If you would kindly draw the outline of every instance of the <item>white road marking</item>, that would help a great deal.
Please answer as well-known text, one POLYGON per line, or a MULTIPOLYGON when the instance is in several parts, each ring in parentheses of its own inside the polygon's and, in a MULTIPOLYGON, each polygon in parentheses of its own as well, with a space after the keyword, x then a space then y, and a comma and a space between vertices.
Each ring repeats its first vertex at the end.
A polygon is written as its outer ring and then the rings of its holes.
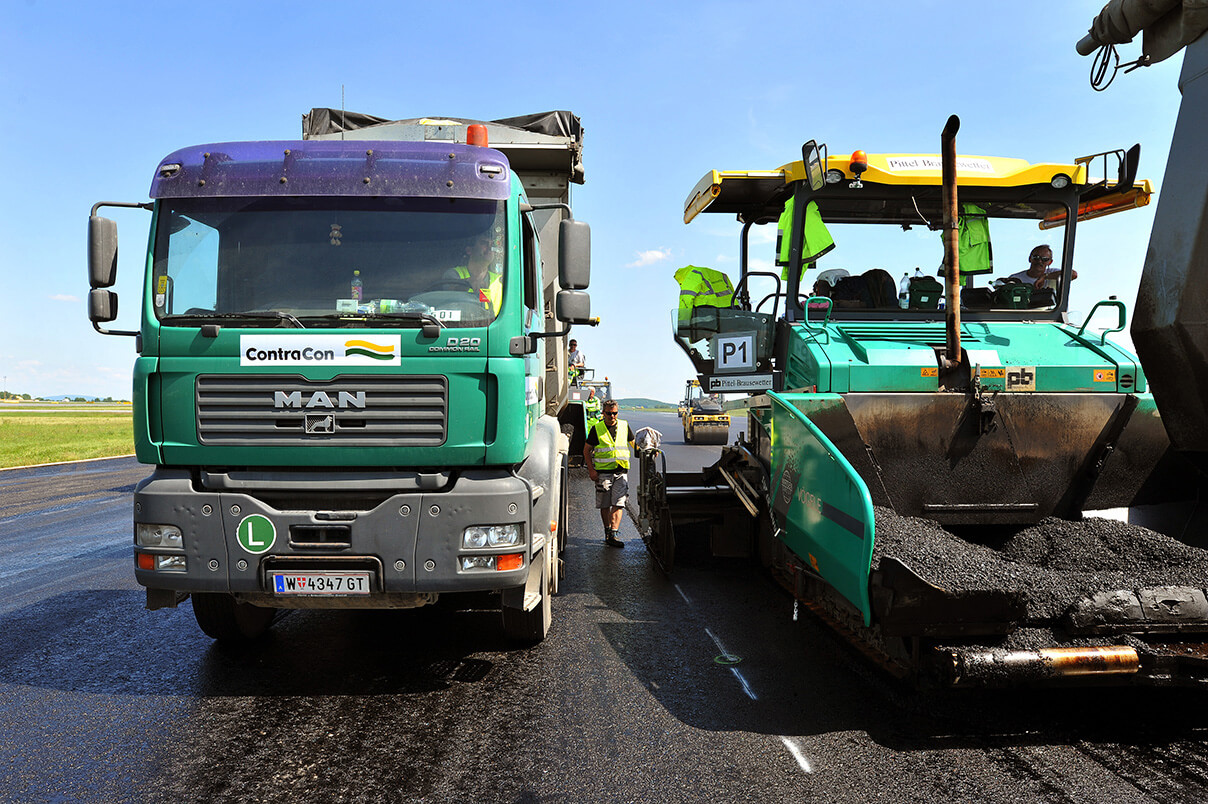
POLYGON ((758 700, 758 699, 746 680, 737 669, 731 666, 730 670, 739 681, 742 686, 745 693, 753 700, 758 700))
MULTIPOLYGON (((813 770, 809 759, 795 743, 787 737, 781 736, 780 739, 793 758, 804 773, 812 774, 813 770)), ((720 658, 726 662, 739 662, 741 658, 731 653, 714 633, 708 628, 704 628, 706 633, 716 646, 720 654, 720 658)), ((739 682, 745 694, 753 701, 758 701, 757 696, 746 679, 736 667, 730 666, 730 671, 739 682)), ((692 605, 691 601, 679 585, 674 584, 676 590, 687 605, 692 605)), ((797 601, 794 600, 794 620, 797 616, 797 601)))
POLYGON ((725 661, 734 661, 739 658, 729 652, 721 642, 717 636, 713 634, 710 629, 706 628, 705 630, 717 647, 725 661))
POLYGON ((808 774, 812 773, 812 767, 808 759, 797 745, 787 737, 781 736, 780 739, 803 771, 808 774))

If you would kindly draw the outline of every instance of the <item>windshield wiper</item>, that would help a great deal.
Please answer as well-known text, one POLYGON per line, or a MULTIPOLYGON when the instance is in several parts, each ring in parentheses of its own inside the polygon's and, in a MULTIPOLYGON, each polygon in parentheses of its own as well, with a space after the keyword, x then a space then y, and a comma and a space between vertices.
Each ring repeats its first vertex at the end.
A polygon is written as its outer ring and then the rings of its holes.
POLYGON ((222 320, 282 320, 290 322, 295 328, 307 328, 294 314, 273 310, 268 311, 253 311, 222 313, 188 313, 163 316, 164 321, 193 320, 203 321, 222 320))
POLYGON ((445 327, 444 323, 432 314, 412 311, 387 312, 341 313, 318 316, 310 316, 306 318, 316 318, 325 320, 342 321, 371 320, 375 321, 390 320, 402 322, 421 322, 423 336, 434 338, 438 336, 439 330, 445 327))

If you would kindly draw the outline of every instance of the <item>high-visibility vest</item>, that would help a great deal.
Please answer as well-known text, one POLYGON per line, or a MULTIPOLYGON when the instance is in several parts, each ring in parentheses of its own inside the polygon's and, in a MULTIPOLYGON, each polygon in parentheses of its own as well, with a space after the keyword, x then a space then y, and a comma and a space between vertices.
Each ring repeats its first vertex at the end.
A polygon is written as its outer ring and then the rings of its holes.
POLYGON ((961 276, 993 273, 992 247, 990 237, 988 219, 985 210, 971 203, 966 203, 962 205, 962 213, 958 218, 959 232, 959 269, 961 276))
MULTIPOLYGON (((815 201, 809 201, 806 208, 801 258, 802 270, 835 247, 834 241, 822 219, 820 212, 815 201)), ((788 266, 791 247, 793 214, 796 200, 790 197, 779 219, 778 226, 775 264, 781 267, 781 279, 788 280, 788 266)))
MULTIPOLYGON (((964 286, 968 276, 993 273, 992 243, 990 238, 988 218, 985 210, 973 203, 961 203, 961 212, 958 218, 958 247, 959 283, 964 286)), ((945 271, 943 262, 941 264, 941 272, 945 271)), ((941 231, 940 236, 942 241, 944 235, 941 231)))
POLYGON ((681 288, 679 297, 678 318, 680 322, 686 324, 690 318, 694 307, 709 306, 729 308, 732 302, 734 289, 727 275, 710 268, 688 265, 676 271, 674 277, 681 288))
POLYGON ((630 452, 628 445, 628 425, 622 420, 618 419, 616 426, 616 435, 615 440, 602 420, 593 425, 598 441, 592 453, 594 466, 597 471, 605 471, 629 468, 630 452))
MULTIPOLYGON (((490 310, 497 314, 500 308, 503 290, 502 283, 502 274, 489 270, 487 274, 488 288, 472 288, 471 292, 478 292, 480 301, 488 305, 490 310)), ((473 283, 468 266, 455 266, 455 270, 459 278, 473 283)))

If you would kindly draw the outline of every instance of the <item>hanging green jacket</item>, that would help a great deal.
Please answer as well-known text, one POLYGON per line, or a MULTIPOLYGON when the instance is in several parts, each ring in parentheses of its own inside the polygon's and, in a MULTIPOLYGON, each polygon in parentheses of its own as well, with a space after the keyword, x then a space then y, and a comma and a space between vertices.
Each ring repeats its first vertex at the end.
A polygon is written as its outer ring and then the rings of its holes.
POLYGON ((963 277, 993 272, 992 247, 989 230, 988 218, 985 210, 972 203, 963 203, 958 221, 958 233, 959 273, 964 285, 963 277))
POLYGON ((731 306, 734 290, 733 285, 726 274, 709 268, 689 265, 681 268, 675 272, 674 277, 680 287, 678 319, 681 324, 687 324, 695 307, 708 306, 727 308, 731 306))
MULTIPOLYGON (((834 241, 822 219, 819 209, 814 201, 809 201, 806 207, 801 262, 803 269, 834 248, 834 241)), ((790 197, 780 217, 778 224, 775 264, 781 267, 781 278, 787 280, 795 199, 790 197)))

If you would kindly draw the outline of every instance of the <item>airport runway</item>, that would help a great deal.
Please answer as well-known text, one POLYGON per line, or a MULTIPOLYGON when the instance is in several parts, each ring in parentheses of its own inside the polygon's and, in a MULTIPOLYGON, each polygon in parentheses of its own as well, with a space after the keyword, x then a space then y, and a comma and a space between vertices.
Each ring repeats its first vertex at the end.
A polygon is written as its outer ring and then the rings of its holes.
MULTIPOLYGON (((794 620, 792 599, 745 561, 683 565, 669 579, 658 572, 627 520, 624 551, 605 547, 585 470, 573 470, 568 570, 548 640, 534 648, 518 649, 504 641, 495 611, 438 607, 400 612, 293 612, 280 619, 263 643, 244 650, 217 649, 197 628, 188 605, 148 613, 132 573, 130 510, 132 488, 149 469, 126 459, 0 473, 0 801, 143 801, 840 802, 1197 802, 1208 798, 1208 750, 1202 693, 1120 690, 925 696, 902 692, 804 613, 794 620)), ((632 413, 631 425, 660 428, 679 468, 707 463, 717 448, 682 446, 676 415, 632 413)))

